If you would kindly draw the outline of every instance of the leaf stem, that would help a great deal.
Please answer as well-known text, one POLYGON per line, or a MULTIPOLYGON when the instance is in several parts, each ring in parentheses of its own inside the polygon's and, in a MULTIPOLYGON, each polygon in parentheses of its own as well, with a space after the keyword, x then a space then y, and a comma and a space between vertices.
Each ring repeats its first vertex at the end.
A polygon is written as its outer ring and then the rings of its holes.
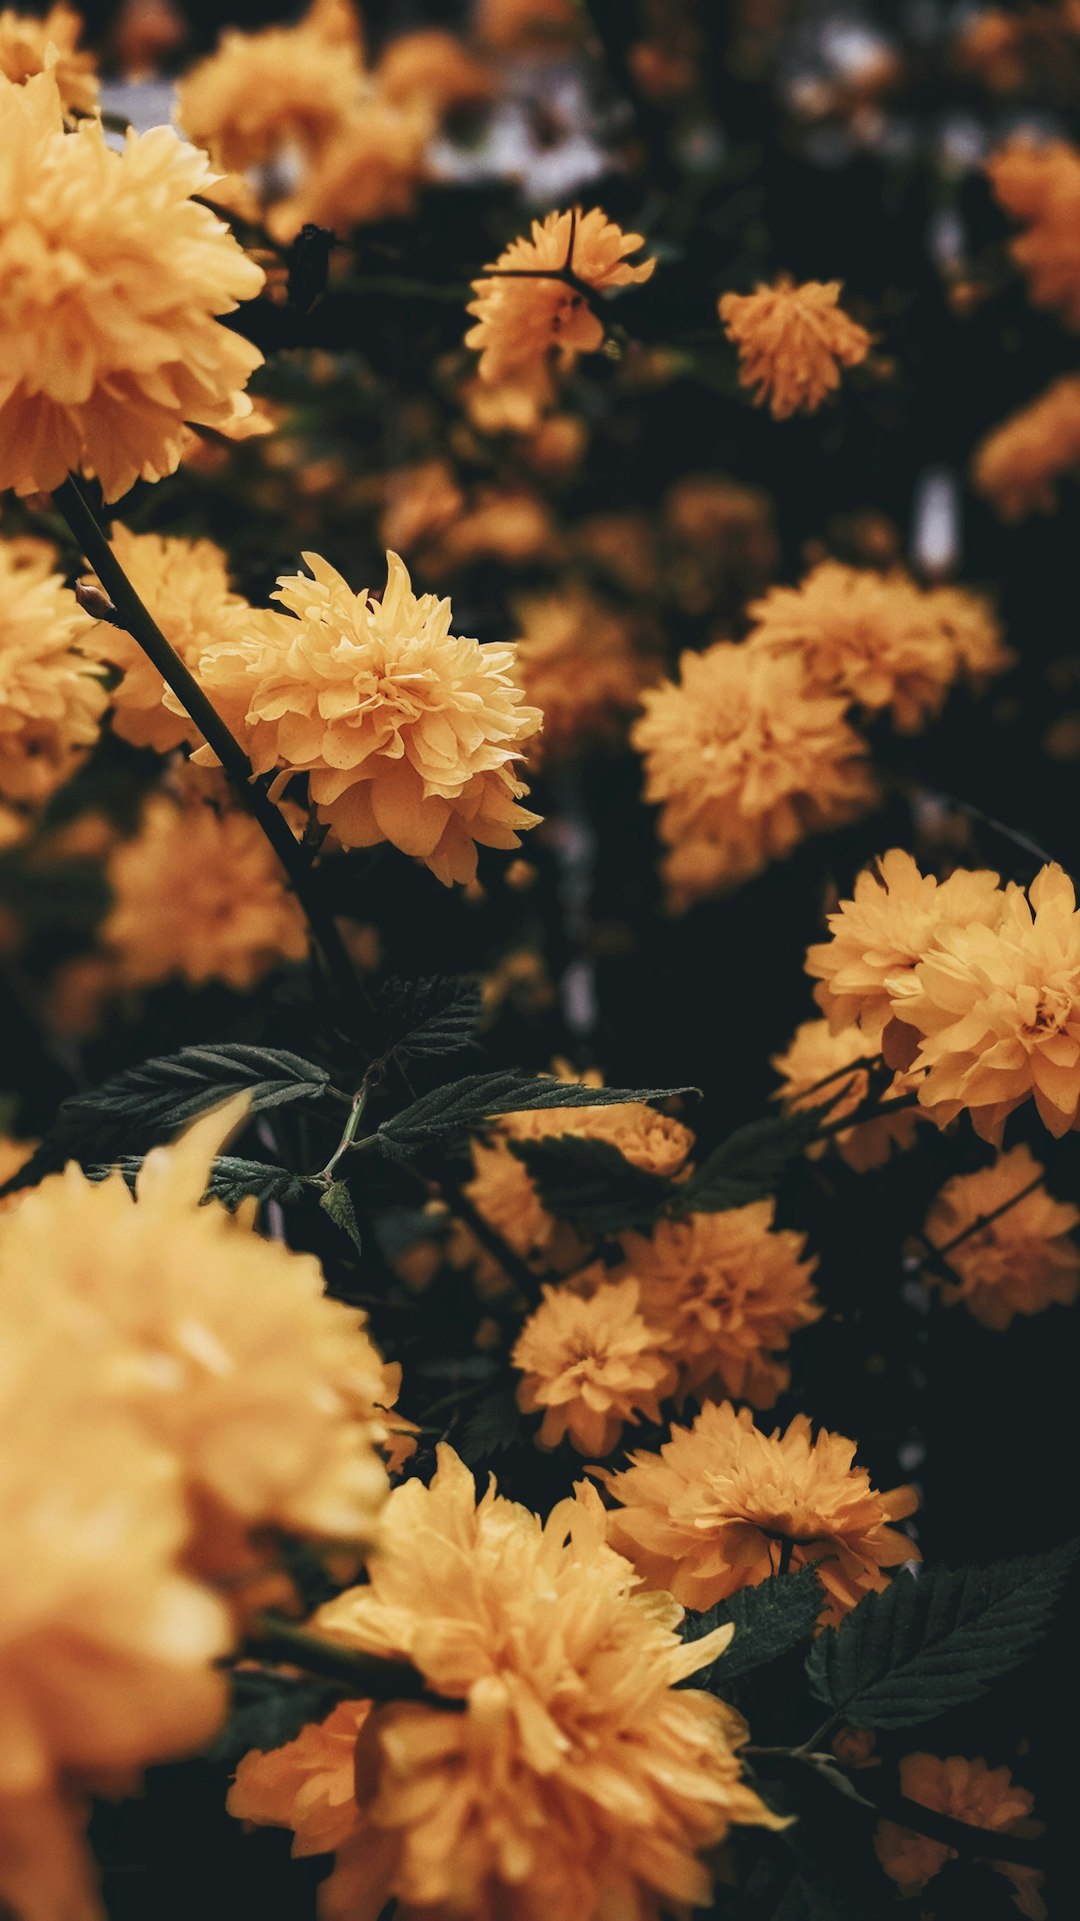
POLYGON ((332 1180, 336 1166, 355 1141, 355 1137, 367 1104, 372 1084, 370 1076, 366 1076, 352 1100, 349 1115, 337 1146, 325 1166, 315 1177, 320 1183, 329 1184, 332 1180))
POLYGON ((429 1692, 419 1671, 408 1662, 391 1660, 352 1650, 270 1614, 262 1614, 256 1620, 254 1633, 244 1642, 243 1657, 292 1666, 343 1684, 353 1698, 374 1701, 421 1701, 444 1710, 460 1711, 465 1703, 429 1692))

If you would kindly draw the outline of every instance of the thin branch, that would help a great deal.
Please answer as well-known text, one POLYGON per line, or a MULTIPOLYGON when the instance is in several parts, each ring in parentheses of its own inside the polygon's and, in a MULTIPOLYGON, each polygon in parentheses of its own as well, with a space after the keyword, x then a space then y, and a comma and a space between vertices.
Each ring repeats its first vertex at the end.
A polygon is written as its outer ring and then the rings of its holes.
POLYGON ((259 1615, 253 1635, 244 1642, 242 1657, 292 1666, 342 1684, 352 1698, 373 1701, 418 1701, 444 1710, 461 1711, 465 1702, 440 1696, 429 1691, 420 1672, 408 1662, 385 1659, 354 1650, 311 1633, 271 1614, 259 1615))
POLYGON ((927 1243, 937 1256, 945 1257, 957 1246, 969 1237, 979 1232, 1014 1207, 1021 1201, 1044 1185, 1045 1176, 1041 1173, 1012 1196, 985 1214, 980 1214, 965 1228, 944 1244, 927 1243))

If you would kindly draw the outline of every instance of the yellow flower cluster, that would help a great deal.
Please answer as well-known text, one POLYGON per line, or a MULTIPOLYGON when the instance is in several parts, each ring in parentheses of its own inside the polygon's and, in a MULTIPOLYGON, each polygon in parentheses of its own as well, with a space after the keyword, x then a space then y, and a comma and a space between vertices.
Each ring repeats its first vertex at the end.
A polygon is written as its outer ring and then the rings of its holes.
POLYGON ((0 12, 0 75, 18 85, 49 69, 56 82, 64 112, 90 114, 96 109, 98 92, 95 57, 90 52, 78 50, 84 22, 76 11, 60 0, 42 17, 27 16, 6 8, 0 12))
POLYGON ((1056 505, 1055 481, 1080 472, 1080 375, 1062 375, 1030 404, 1008 417, 981 442, 972 460, 971 475, 975 489, 989 499, 1004 520, 1018 520, 1033 512, 1051 513, 1056 505))
POLYGON ((108 147, 100 122, 85 119, 74 134, 65 133, 57 81, 47 72, 18 87, 0 76, 0 358, 0 487, 26 493, 56 488, 72 469, 97 474, 107 500, 117 499, 139 478, 155 479, 176 469, 184 445, 184 422, 219 427, 252 411, 244 387, 263 356, 217 318, 259 293, 265 276, 199 197, 213 181, 205 157, 165 128, 128 136, 122 152, 108 147))
MULTIPOLYGON (((786 1051, 772 1058, 771 1064, 784 1081, 774 1097, 793 1110, 829 1103, 829 1123, 838 1122, 864 1105, 870 1092, 870 1076, 865 1061, 877 1051, 860 1027, 853 1025, 833 1030, 826 1018, 801 1023, 786 1051)), ((894 1147, 901 1150, 911 1146, 920 1115, 909 1107, 890 1115, 888 1104, 913 1092, 916 1084, 912 1076, 896 1073, 881 1098, 879 1112, 836 1134, 833 1141, 842 1159, 858 1173, 886 1164, 894 1147)), ((827 1142, 817 1140, 806 1150, 810 1158, 819 1158, 826 1152, 827 1142)))
POLYGON ((617 737, 621 719, 635 708, 642 687, 654 676, 646 659, 636 653, 627 621, 595 597, 573 588, 554 594, 535 595, 519 600, 516 610, 522 632, 515 651, 526 697, 543 713, 543 732, 530 749, 530 760, 543 755, 545 762, 562 759, 617 737))
POLYGON ((840 305, 841 281, 797 283, 783 275, 773 286, 761 284, 750 295, 724 294, 717 303, 726 334, 739 348, 741 385, 757 389, 754 398, 757 405, 768 402, 773 419, 786 419, 798 412, 813 413, 840 384, 841 369, 859 365, 866 359, 872 343, 870 334, 844 312, 840 305))
POLYGON ((782 1561, 793 1568, 815 1562, 826 1598, 822 1619, 835 1623, 867 1592, 880 1591, 888 1584, 883 1570, 920 1557, 916 1546, 890 1523, 912 1514, 918 1502, 911 1486, 878 1493, 865 1470, 854 1465, 854 1443, 822 1429, 815 1437, 806 1416, 796 1415, 786 1430, 767 1435, 755 1427, 750 1409, 707 1402, 690 1428, 676 1427, 658 1454, 638 1452, 624 1471, 598 1470, 599 1477, 618 1504, 608 1518, 611 1540, 655 1589, 669 1591, 686 1606, 699 1611, 774 1574, 782 1561))
POLYGON ((214 53, 191 67, 178 88, 177 119, 187 138, 206 150, 222 173, 240 173, 275 159, 293 147, 309 159, 318 154, 338 127, 361 108, 364 90, 364 68, 360 43, 323 31, 317 13, 293 27, 271 26, 252 33, 226 29, 214 53))
POLYGON ((929 1262, 923 1270, 926 1283, 939 1288, 946 1306, 962 1303, 981 1325, 1002 1332, 1016 1316, 1038 1314, 1053 1304, 1073 1305, 1080 1293, 1080 1250, 1070 1235, 1080 1222, 1080 1209, 1052 1198, 1044 1185, 1044 1170, 1024 1144, 1000 1154, 992 1165, 974 1174, 954 1176, 939 1193, 925 1221, 921 1236, 930 1249, 947 1249, 945 1269, 929 1262))
POLYGON ((374 1918, 391 1899, 403 1921, 496 1921, 507 1914, 534 1921, 565 1910, 586 1921, 622 1914, 644 1921, 709 1902, 712 1878, 704 1857, 737 1824, 780 1825, 740 1777, 736 1749, 746 1734, 737 1716, 712 1696, 675 1685, 723 1652, 729 1628, 684 1645, 675 1631, 682 1611, 671 1599, 637 1595, 633 1568, 604 1542, 604 1511, 592 1489, 558 1505, 545 1523, 490 1488, 477 1505, 471 1473, 445 1446, 431 1487, 412 1480, 390 1494, 368 1585, 345 1593, 318 1611, 313 1626, 350 1649, 414 1661, 432 1691, 466 1703, 462 1714, 423 1705, 346 1703, 328 1721, 277 1752, 248 1755, 239 1768, 228 1806, 237 1817, 294 1828, 296 1853, 335 1851, 325 1913, 374 1918))
POLYGON ((107 699, 101 675, 94 624, 82 613, 74 596, 54 570, 51 550, 28 551, 20 542, 0 539, 0 797, 17 802, 40 804, 68 777, 98 738, 107 699))
POLYGON ((1018 137, 990 157, 987 168, 993 193, 1006 212, 1025 225, 1025 231, 1011 242, 1011 253, 1026 278, 1032 304, 1053 310, 1071 330, 1080 330, 1080 152, 1062 139, 1039 144, 1018 137))
MULTIPOLYGON (((1015 1784, 1007 1767, 990 1768, 984 1759, 953 1756, 942 1758, 920 1751, 904 1756, 899 1763, 899 1790, 904 1798, 977 1829, 999 1834, 1033 1835, 1040 1827, 1030 1819, 1034 1803, 1031 1793, 1015 1784)), ((874 1841, 876 1856, 902 1898, 917 1897, 948 1862, 957 1858, 956 1850, 945 1843, 885 1820, 877 1825, 874 1841)), ((1047 1909, 1039 1891, 1043 1878, 1039 1870, 995 1858, 986 1864, 1013 1883, 1016 1909, 1030 1921, 1045 1921, 1047 1909)))

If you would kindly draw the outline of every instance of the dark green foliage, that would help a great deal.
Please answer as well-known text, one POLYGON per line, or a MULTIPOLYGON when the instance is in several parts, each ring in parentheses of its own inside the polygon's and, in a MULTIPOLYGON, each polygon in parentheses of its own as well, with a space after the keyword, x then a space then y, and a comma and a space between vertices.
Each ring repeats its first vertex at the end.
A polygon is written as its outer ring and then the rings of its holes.
POLYGON ((430 976, 411 981, 391 977, 383 984, 376 1000, 376 1014, 386 1038, 385 1057, 418 1058, 449 1054, 472 1044, 483 1007, 480 981, 474 976, 430 976))
POLYGON ((519 1445, 526 1436, 526 1428, 512 1386, 490 1395, 479 1404, 453 1437, 456 1450, 468 1465, 474 1466, 519 1445))
POLYGON ((361 1237, 352 1200, 347 1185, 341 1181, 333 1181, 322 1191, 319 1204, 332 1221, 349 1236, 357 1250, 361 1251, 361 1237))
MULTIPOLYGON (((232 1211, 246 1198, 254 1198, 261 1204, 272 1201, 287 1205, 298 1204, 309 1190, 306 1179, 283 1167, 232 1156, 220 1156, 211 1165, 206 1197, 220 1201, 232 1211)), ((133 1190, 143 1161, 143 1156, 121 1156, 112 1163, 91 1165, 86 1171, 92 1179, 102 1180, 114 1171, 120 1171, 133 1190)))
POLYGON ((381 1124, 375 1137, 380 1148, 393 1159, 409 1160, 433 1145, 446 1145, 458 1137, 481 1128, 489 1117, 517 1111, 586 1106, 603 1106, 662 1099, 694 1089, 651 1088, 628 1090, 590 1087, 546 1077, 536 1077, 515 1069, 469 1075, 431 1090, 409 1106, 381 1124))
POLYGON ((270 1751, 296 1738, 306 1725, 324 1720, 343 1695, 337 1684, 308 1678, 295 1679, 267 1670, 238 1669, 231 1676, 232 1701, 229 1716, 208 1752, 207 1759, 234 1765, 250 1750, 270 1751))
POLYGON ((775 1577, 745 1589, 702 1613, 685 1617, 683 1639, 696 1640, 728 1622, 734 1622, 736 1632, 726 1652, 690 1679, 689 1686, 704 1688, 723 1696, 729 1681, 780 1658, 812 1633, 822 1606, 822 1592, 815 1567, 804 1567, 791 1574, 775 1577))
POLYGON ((546 1208, 556 1216, 596 1235, 612 1234, 649 1225, 675 1191, 675 1183, 634 1166, 610 1143, 567 1136, 556 1136, 538 1141, 510 1140, 510 1149, 524 1164, 546 1208))
POLYGON ((833 1104, 830 1100, 822 1106, 771 1116, 740 1128, 718 1145, 687 1181, 677 1187, 674 1201, 679 1213, 719 1211, 743 1205, 771 1194, 790 1163, 801 1155, 818 1134, 823 1119, 833 1104))

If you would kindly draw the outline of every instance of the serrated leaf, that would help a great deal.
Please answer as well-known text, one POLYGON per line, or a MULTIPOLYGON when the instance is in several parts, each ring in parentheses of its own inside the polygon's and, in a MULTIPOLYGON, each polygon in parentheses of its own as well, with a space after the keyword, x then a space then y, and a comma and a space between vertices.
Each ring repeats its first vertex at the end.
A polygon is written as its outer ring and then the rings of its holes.
POLYGON ((513 1388, 507 1388, 489 1396, 478 1405, 455 1436, 456 1451, 468 1466, 473 1466, 494 1456, 508 1451, 522 1442, 524 1425, 513 1388))
MULTIPOLYGON (((220 1156, 213 1161, 204 1198, 217 1200, 233 1211, 244 1198, 254 1198, 260 1205, 273 1200, 285 1205, 296 1204, 304 1198, 308 1185, 305 1178, 281 1166, 253 1161, 233 1156, 220 1156)), ((144 1156, 120 1156, 112 1163, 91 1165, 86 1171, 92 1180, 101 1181, 117 1170, 123 1175, 129 1187, 134 1191, 144 1156)))
POLYGON ((823 1595, 815 1566, 806 1566, 793 1573, 773 1577, 740 1591, 702 1614, 687 1616, 682 1629, 684 1640, 695 1640, 732 1621, 737 1629, 728 1649, 708 1667, 690 1678, 688 1685, 722 1694, 729 1681, 781 1657, 812 1634, 822 1609, 823 1595))
POLYGON ((679 1184, 674 1197, 678 1212, 713 1212, 743 1205, 770 1195, 790 1163, 800 1156, 816 1137, 822 1121, 834 1103, 830 1101, 821 1106, 770 1116, 742 1127, 717 1146, 686 1181, 679 1184))
POLYGON ((530 1076, 518 1068, 470 1075, 431 1090, 401 1112, 382 1123, 375 1138, 382 1151, 396 1159, 407 1160, 431 1145, 449 1142, 457 1136, 480 1129, 488 1118, 511 1112, 585 1106, 605 1106, 667 1098, 698 1090, 683 1088, 621 1090, 590 1087, 577 1083, 530 1076))
POLYGON ((814 1694, 851 1725, 883 1729, 918 1725, 982 1695, 989 1682, 1022 1662, 1043 1635, 1078 1551, 1074 1540, 1048 1554, 996 1563, 985 1569, 933 1569, 919 1577, 899 1574, 884 1593, 867 1595, 836 1629, 825 1630, 807 1657, 807 1672, 814 1694))
POLYGON ((676 1186, 665 1177, 645 1172, 626 1159, 612 1143, 562 1134, 538 1141, 509 1140, 510 1151, 523 1162, 548 1212, 593 1234, 612 1234, 650 1225, 676 1186))
POLYGON ((431 976, 412 981, 392 978, 384 982, 376 1000, 376 1014, 387 1041, 385 1055, 417 1058, 444 1055, 468 1046, 473 1041, 482 1011, 482 991, 479 979, 472 976, 431 976))
POLYGON ((332 1182, 321 1194, 319 1204, 336 1226, 347 1234, 358 1251, 361 1251, 361 1239, 353 1204, 348 1188, 344 1182, 332 1182))
POLYGON ((130 1069, 90 1091, 73 1095, 62 1104, 53 1123, 30 1161, 0 1191, 6 1193, 33 1184, 71 1159, 101 1164, 121 1154, 139 1152, 169 1137, 202 1113, 240 1092, 247 1092, 252 1115, 293 1101, 319 1097, 331 1084, 327 1070, 288 1051, 237 1043, 189 1047, 175 1054, 156 1058, 130 1069))

